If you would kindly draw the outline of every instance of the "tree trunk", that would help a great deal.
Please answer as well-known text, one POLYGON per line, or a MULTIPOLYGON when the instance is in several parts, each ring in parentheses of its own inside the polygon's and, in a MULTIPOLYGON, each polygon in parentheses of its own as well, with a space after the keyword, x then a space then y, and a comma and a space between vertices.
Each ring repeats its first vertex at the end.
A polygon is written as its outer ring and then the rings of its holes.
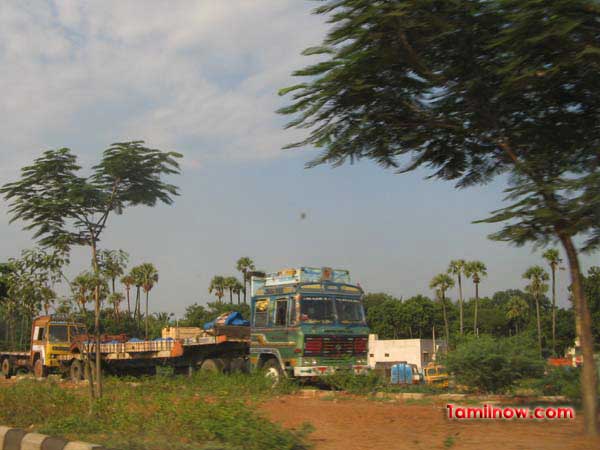
POLYGON ((582 402, 584 414, 584 425, 586 434, 590 436, 598 436, 597 409, 597 376, 593 352, 593 340, 591 328, 591 317, 589 308, 583 290, 580 267, 577 252, 570 236, 562 233, 558 233, 559 237, 568 257, 569 267, 571 279, 571 285, 576 317, 576 332, 579 337, 582 353, 583 365, 581 374, 582 402))
POLYGON ((244 295, 243 300, 244 298, 244 304, 248 303, 247 302, 246 298, 247 292, 247 270, 245 269, 243 270, 244 286, 244 295))
POLYGON ((542 354, 542 347, 541 326, 540 313, 539 300, 539 296, 537 295, 535 296, 536 308, 537 332, 538 338, 538 344, 540 355, 542 354))
POLYGON ((463 301, 462 284, 462 280, 460 272, 458 275, 459 297, 459 318, 460 334, 462 337, 463 333, 463 301))
MULTIPOLYGON (((101 363, 100 340, 100 308, 99 285, 96 285, 94 290, 95 310, 94 324, 95 326, 95 379, 96 397, 101 399, 102 395, 101 363)), ((97 256, 96 242, 92 239, 92 262, 95 276, 98 276, 99 270, 97 256)))
POLYGON ((145 314, 145 338, 147 341, 148 337, 148 301, 149 291, 150 290, 146 291, 146 295, 145 314))
POLYGON ((552 276, 552 351, 554 356, 556 356, 556 284, 555 280, 556 272, 556 266, 552 264, 551 268, 552 276))
POLYGON ((449 326, 448 322, 446 309, 445 294, 442 294, 442 303, 443 315, 445 331, 445 335, 446 351, 448 351, 449 347, 449 326))
POLYGON ((231 304, 233 304, 233 296, 232 289, 229 289, 230 303, 231 304))
POLYGON ((239 305, 241 304, 241 300, 240 295, 241 294, 238 290, 237 295, 237 304, 239 305))
POLYGON ((131 316, 130 297, 130 288, 126 288, 127 302, 128 314, 130 318, 131 316))
POLYGON ((478 302, 479 298, 478 289, 478 283, 475 283, 475 298, 474 319, 474 332, 475 336, 478 336, 478 302))

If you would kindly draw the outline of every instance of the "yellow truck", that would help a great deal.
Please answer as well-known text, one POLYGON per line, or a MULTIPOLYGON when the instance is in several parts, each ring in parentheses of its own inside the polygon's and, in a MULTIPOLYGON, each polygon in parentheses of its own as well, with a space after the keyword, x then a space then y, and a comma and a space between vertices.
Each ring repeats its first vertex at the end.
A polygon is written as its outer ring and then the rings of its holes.
POLYGON ((449 378, 448 373, 445 367, 434 362, 430 362, 423 370, 425 383, 435 385, 444 388, 448 388, 449 384, 449 378))
POLYGON ((0 366, 4 377, 9 378, 18 371, 33 372, 36 377, 41 378, 52 372, 60 372, 59 356, 70 354, 71 344, 76 337, 86 333, 84 325, 70 321, 67 317, 57 315, 39 316, 33 320, 31 332, 30 347, 29 351, 21 352, 0 352, 0 366))

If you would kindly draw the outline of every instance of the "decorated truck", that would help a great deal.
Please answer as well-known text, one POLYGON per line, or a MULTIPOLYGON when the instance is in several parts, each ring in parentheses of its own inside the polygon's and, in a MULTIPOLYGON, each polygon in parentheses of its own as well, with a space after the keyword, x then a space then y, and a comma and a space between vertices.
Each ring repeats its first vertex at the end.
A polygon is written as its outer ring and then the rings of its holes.
POLYGON ((284 376, 299 377, 318 377, 341 369, 351 371, 358 374, 367 371, 368 333, 362 302, 363 292, 360 286, 352 284, 348 270, 338 270, 326 267, 322 268, 302 267, 294 269, 288 269, 262 276, 251 276, 251 331, 250 360, 253 367, 264 370, 270 376, 277 378, 284 376))

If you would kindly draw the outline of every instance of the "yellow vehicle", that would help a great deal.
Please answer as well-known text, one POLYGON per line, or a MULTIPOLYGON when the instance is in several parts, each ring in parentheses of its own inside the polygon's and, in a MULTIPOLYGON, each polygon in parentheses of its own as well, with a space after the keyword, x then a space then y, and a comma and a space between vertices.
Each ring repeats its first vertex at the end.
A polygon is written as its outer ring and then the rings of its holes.
POLYGON ((84 325, 72 322, 65 317, 57 315, 39 317, 33 320, 31 333, 30 350, 26 352, 0 352, 0 362, 3 374, 7 379, 18 370, 32 371, 36 377, 45 377, 49 372, 59 372, 59 363, 58 356, 69 354, 71 343, 75 337, 86 333, 84 325))
POLYGON ((445 367, 441 365, 431 362, 423 369, 425 383, 435 385, 444 388, 448 388, 449 384, 449 378, 448 373, 445 367))

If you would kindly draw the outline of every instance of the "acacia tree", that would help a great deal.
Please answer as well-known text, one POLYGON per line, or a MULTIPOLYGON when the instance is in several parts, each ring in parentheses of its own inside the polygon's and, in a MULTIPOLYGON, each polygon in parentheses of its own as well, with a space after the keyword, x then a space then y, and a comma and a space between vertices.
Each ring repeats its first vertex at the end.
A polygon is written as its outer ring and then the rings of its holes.
POLYGON ((240 257, 237 262, 236 265, 237 270, 241 272, 243 276, 243 291, 244 305, 247 302, 246 297, 248 277, 248 273, 255 270, 255 266, 253 261, 250 257, 244 256, 246 257, 240 257))
POLYGON ((456 181, 459 188, 486 183, 501 172, 510 174, 507 200, 515 203, 495 213, 489 222, 504 222, 507 226, 491 237, 520 245, 530 242, 543 245, 557 239, 564 248, 569 266, 577 328, 583 352, 582 389, 585 429, 589 435, 597 435, 596 375, 589 308, 582 289, 578 250, 573 241, 574 236, 588 236, 582 250, 591 250, 600 245, 600 159, 598 155, 600 100, 600 5, 595 0, 559 0, 551 2, 532 0, 397 1, 331 0, 314 10, 318 14, 329 14, 331 29, 321 46, 308 49, 304 53, 321 55, 321 61, 293 74, 308 80, 280 91, 293 94, 292 104, 279 111, 296 116, 287 126, 310 130, 307 138, 286 147, 315 146, 323 151, 308 167, 323 163, 340 164, 366 158, 403 173, 424 166, 432 170, 431 177, 456 181))
POLYGON ((456 276, 458 285, 459 293, 459 325, 460 335, 463 336, 463 301, 462 280, 462 276, 465 275, 466 261, 462 259, 457 260, 452 260, 449 265, 447 273, 456 276))
POLYGON ((435 290, 436 294, 440 301, 442 305, 443 316, 445 331, 445 337, 446 349, 450 348, 449 347, 449 327, 447 315, 446 304, 446 291, 454 286, 454 280, 448 275, 444 273, 435 276, 430 282, 430 288, 435 290))
POLYGON ((544 252, 542 256, 547 262, 550 267, 551 271, 552 289, 552 346, 553 354, 556 355, 556 272, 562 260, 559 256, 559 253, 557 249, 549 249, 544 252))
MULTIPOLYGON (((171 205, 173 196, 178 195, 177 187, 164 181, 163 176, 180 173, 177 160, 181 155, 174 152, 166 152, 146 147, 142 141, 114 143, 104 151, 100 163, 93 167, 90 176, 82 176, 78 174, 81 168, 77 163, 77 157, 67 148, 46 151, 29 166, 22 168, 20 181, 5 184, 0 191, 10 203, 11 222, 21 220, 26 224, 24 229, 34 231, 34 237, 44 246, 63 246, 82 245, 90 248, 92 269, 95 274, 99 273, 98 243, 106 227, 111 213, 121 214, 125 208, 138 205, 155 206, 159 201, 171 205)), ((96 397, 102 397, 100 346, 100 294, 98 284, 94 294, 95 309, 94 313, 96 349, 96 397)))

